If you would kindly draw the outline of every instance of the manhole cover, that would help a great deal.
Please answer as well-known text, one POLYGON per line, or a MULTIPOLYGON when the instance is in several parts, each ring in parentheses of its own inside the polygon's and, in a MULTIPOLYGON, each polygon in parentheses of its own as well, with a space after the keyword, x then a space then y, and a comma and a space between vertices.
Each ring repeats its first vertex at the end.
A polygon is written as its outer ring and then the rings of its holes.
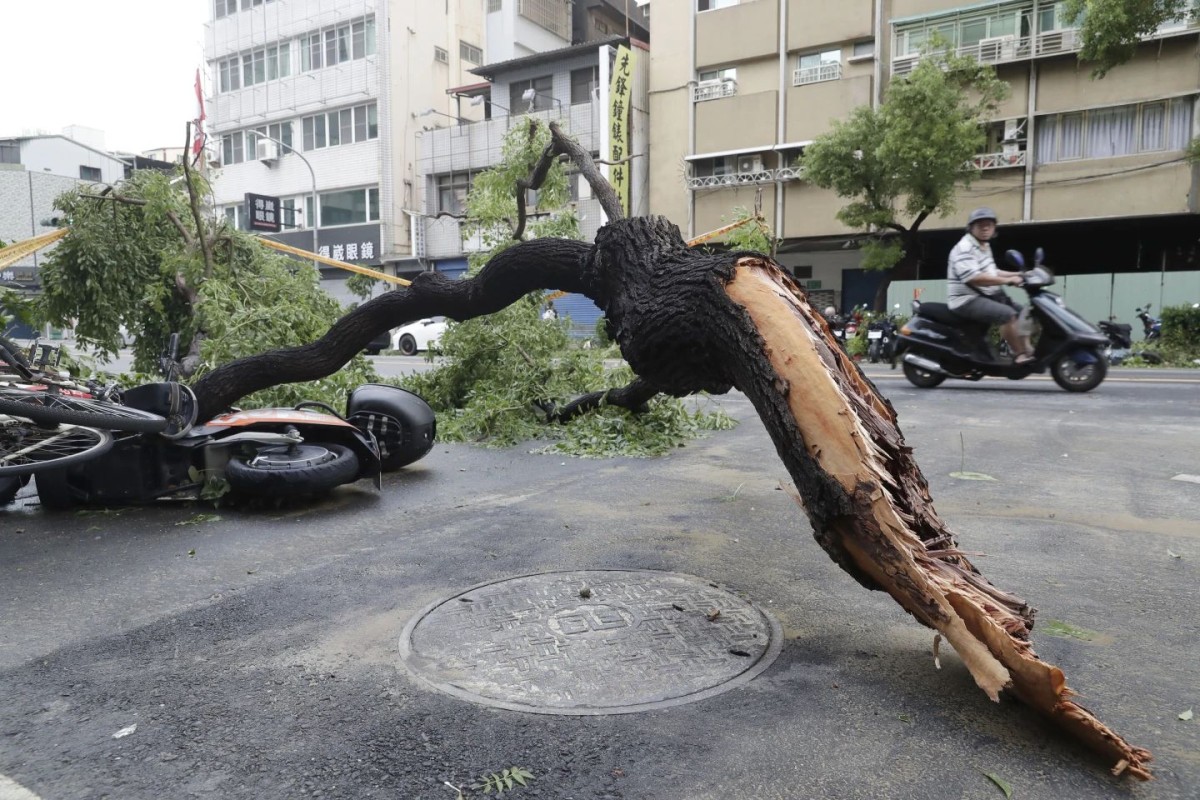
POLYGON ((778 622, 754 605, 705 581, 680 574, 644 570, 604 571, 542 573, 480 584, 429 607, 408 622, 400 642, 401 657, 413 673, 436 688, 472 702, 527 712, 572 715, 628 713, 696 701, 738 686, 763 671, 780 652, 781 634, 778 622))

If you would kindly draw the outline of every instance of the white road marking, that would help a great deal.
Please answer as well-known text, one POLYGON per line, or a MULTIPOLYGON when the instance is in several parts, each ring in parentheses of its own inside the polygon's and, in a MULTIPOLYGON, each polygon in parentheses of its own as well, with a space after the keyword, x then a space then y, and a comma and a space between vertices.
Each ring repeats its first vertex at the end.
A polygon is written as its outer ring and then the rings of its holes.
POLYGON ((1196 483, 1200 484, 1200 475, 1180 474, 1172 477, 1173 480, 1196 483))
POLYGON ((40 797, 4 775, 0 773, 0 800, 41 800, 40 797))

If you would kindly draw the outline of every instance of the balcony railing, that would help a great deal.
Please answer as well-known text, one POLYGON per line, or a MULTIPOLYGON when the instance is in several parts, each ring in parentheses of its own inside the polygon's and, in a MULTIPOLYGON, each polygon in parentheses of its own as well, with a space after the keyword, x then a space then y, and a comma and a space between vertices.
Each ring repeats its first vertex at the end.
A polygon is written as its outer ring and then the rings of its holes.
POLYGON ((693 88, 693 102, 699 102, 733 96, 737 93, 737 81, 732 79, 725 79, 718 81, 704 81, 693 88))
POLYGON ((969 170, 987 170, 1025 167, 1027 162, 1027 151, 1018 151, 1017 152, 980 154, 976 156, 963 166, 969 170))
POLYGON ((570 12, 568 4, 562 0, 518 0, 518 14, 522 17, 559 36, 564 39, 570 39, 570 12))
POLYGON ((831 62, 812 67, 803 67, 795 69, 793 73, 793 85, 798 86, 813 83, 840 79, 842 72, 842 64, 838 62, 831 62))
MULTIPOLYGON (((1066 28, 1039 33, 1035 36, 1019 37, 995 37, 955 48, 955 54, 962 56, 972 56, 982 63, 994 64, 1078 51, 1083 45, 1080 29, 1066 28)), ((1170 21, 1145 38, 1151 39, 1176 35, 1193 30, 1200 24, 1200 18, 1193 12, 1170 21)), ((920 53, 896 56, 892 62, 892 75, 902 75, 911 72, 921 57, 920 53)))
POLYGON ((750 185, 803 179, 803 167, 786 167, 777 169, 764 169, 747 172, 708 176, 690 176, 685 179, 687 188, 692 189, 717 188, 729 186, 750 185))

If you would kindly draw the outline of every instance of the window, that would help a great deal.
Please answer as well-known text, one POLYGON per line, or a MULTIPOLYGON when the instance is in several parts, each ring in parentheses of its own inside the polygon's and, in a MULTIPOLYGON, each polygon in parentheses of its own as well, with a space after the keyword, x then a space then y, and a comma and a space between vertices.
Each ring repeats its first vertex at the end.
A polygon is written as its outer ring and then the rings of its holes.
POLYGON ((1104 158, 1148 152, 1184 150, 1191 138, 1194 97, 1127 105, 1038 118, 1036 127, 1036 156, 1038 165, 1079 159, 1104 158))
POLYGON ((243 85, 246 87, 265 82, 266 78, 265 50, 258 50, 242 55, 242 71, 243 85))
POLYGON ((235 229, 244 231, 249 230, 249 221, 246 207, 244 203, 231 206, 224 207, 224 215, 229 225, 235 229))
POLYGON ((570 71, 571 93, 570 103, 574 104, 591 102, 593 98, 593 93, 598 84, 598 66, 570 71))
POLYGON ((218 19, 225 16, 233 14, 237 12, 237 0, 215 0, 214 11, 214 18, 218 19))
POLYGON ((377 104, 369 104, 302 118, 303 149, 307 151, 326 147, 365 141, 378 138, 377 104))
POLYGON ((448 63, 449 60, 448 55, 448 51, 444 48, 435 45, 434 50, 434 55, 435 61, 442 63, 448 63))
POLYGON ((91 181, 98 182, 102 180, 102 176, 100 168, 81 165, 79 169, 79 174, 81 179, 91 181))
POLYGON ((874 40, 867 40, 854 43, 853 45, 851 59, 866 59, 874 56, 875 52, 875 45, 874 40))
POLYGON ((265 140, 277 145, 279 156, 292 152, 292 122, 276 123, 266 126, 260 126, 250 131, 246 131, 246 143, 245 147, 247 160, 257 157, 257 140, 259 133, 271 138, 265 140))
POLYGON ((437 201, 436 210, 438 214, 443 212, 456 215, 461 215, 465 213, 467 195, 473 184, 473 176, 468 173, 452 173, 441 175, 436 177, 437 195, 437 201))
POLYGON ((308 71, 329 67, 352 60, 358 60, 375 54, 376 46, 375 17, 370 16, 358 20, 310 32, 300 37, 301 71, 308 71))
POLYGON ((18 142, 10 141, 8 142, 0 142, 0 163, 13 164, 20 164, 20 145, 18 142))
POLYGON ((322 193, 319 195, 321 226, 332 226, 350 224, 359 224, 379 219, 379 197, 377 187, 368 189, 356 189, 322 193))
POLYGON ((1068 22, 1065 13, 1065 2, 1056 2, 1038 10, 1038 33, 1061 30, 1073 27, 1073 24, 1068 22))
POLYGON ((290 44, 285 42, 279 45, 268 47, 265 52, 266 60, 266 79, 271 80, 290 75, 290 44))
POLYGON ((487 0, 487 13, 494 13, 502 11, 502 0, 487 0))
POLYGON ((245 161, 244 140, 243 131, 236 131, 236 132, 222 136, 222 165, 229 165, 245 161))
POLYGON ((253 7, 261 6, 265 0, 241 0, 241 7, 242 11, 251 9, 253 7))
POLYGON ((726 80, 732 80, 736 81, 737 75, 737 71, 735 67, 730 67, 700 72, 699 75, 699 81, 703 83, 711 81, 726 80))
POLYGON ((483 56, 481 48, 460 40, 460 58, 465 61, 478 65, 483 63, 483 56))
POLYGON ((1001 56, 1008 57, 1015 55, 1015 49, 1001 54, 994 43, 983 41, 988 39, 1027 37, 1032 33, 1032 6, 1028 4, 1015 4, 983 11, 967 10, 913 22, 896 29, 892 57, 899 58, 917 55, 934 37, 945 39, 951 47, 976 55, 982 60, 997 61, 1001 56), (980 50, 981 43, 993 49, 980 50))
POLYGON ((799 57, 797 69, 794 74, 793 84, 798 85, 823 81, 836 80, 841 77, 841 49, 805 54, 799 57))
POLYGON ((551 109, 553 105, 552 94, 552 76, 548 75, 524 81, 515 81, 510 84, 510 102, 509 107, 514 114, 551 109), (524 93, 530 89, 534 90, 534 94, 531 100, 524 99, 524 93))
POLYGON ((240 63, 237 57, 221 60, 218 65, 219 81, 219 91, 224 92, 236 90, 240 88, 240 63))
POLYGON ((740 0, 697 0, 697 10, 703 12, 737 5, 740 0))

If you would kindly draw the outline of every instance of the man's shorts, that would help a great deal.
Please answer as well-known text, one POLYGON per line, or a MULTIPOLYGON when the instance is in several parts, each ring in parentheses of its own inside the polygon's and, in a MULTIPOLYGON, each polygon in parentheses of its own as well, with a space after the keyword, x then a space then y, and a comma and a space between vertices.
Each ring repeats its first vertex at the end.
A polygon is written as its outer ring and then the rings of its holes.
POLYGON ((992 296, 986 296, 980 295, 969 299, 963 304, 953 310, 954 314, 973 320, 991 325, 998 325, 1006 323, 1015 318, 1021 309, 1020 305, 1016 303, 1003 292, 992 296))

